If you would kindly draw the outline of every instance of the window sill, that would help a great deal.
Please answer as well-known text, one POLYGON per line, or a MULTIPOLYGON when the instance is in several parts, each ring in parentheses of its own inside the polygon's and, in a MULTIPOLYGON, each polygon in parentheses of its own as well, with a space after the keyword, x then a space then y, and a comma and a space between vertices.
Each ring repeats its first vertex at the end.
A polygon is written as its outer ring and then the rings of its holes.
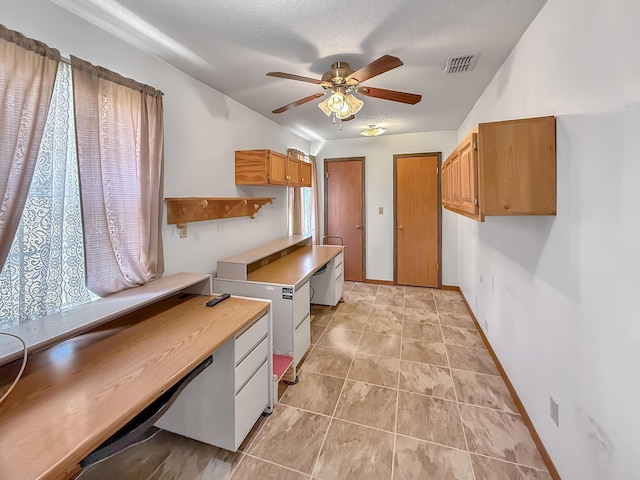
MULTIPOLYGON (((2 331, 20 336, 26 343, 29 353, 39 350, 74 336, 148 305, 180 292, 208 295, 212 293, 211 275, 207 274, 189 273, 177 273, 154 281, 142 286, 126 290, 95 301, 37 319, 2 331)), ((0 366, 22 357, 22 347, 16 339, 0 335, 0 366)))

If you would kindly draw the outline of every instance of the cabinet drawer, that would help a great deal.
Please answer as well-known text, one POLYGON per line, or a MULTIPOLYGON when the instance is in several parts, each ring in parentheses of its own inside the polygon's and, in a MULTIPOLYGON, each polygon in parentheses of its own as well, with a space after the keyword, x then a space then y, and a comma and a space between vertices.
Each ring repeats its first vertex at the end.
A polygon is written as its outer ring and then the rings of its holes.
POLYGON ((240 361, 261 341, 268 332, 268 319, 266 315, 262 317, 252 326, 235 339, 235 365, 237 366, 240 361))
POLYGON ((343 291, 344 287, 344 278, 342 274, 340 277, 336 279, 334 289, 335 287, 334 298, 335 304, 337 304, 342 296, 343 291))
POLYGON ((268 338, 265 337, 263 341, 257 346, 254 349, 247 357, 242 360, 235 370, 235 393, 239 392, 249 379, 258 369, 261 364, 268 358, 268 338))
POLYGON ((269 381, 271 381, 268 374, 268 362, 265 362, 251 379, 236 396, 235 401, 235 447, 238 448, 263 411, 267 406, 269 402, 269 381))
POLYGON ((308 315, 300 324, 295 330, 294 335, 294 364, 297 365, 304 355, 308 349, 310 345, 310 318, 308 315))
POLYGON ((294 292, 293 307, 293 324, 294 328, 298 326, 300 322, 308 316, 310 312, 310 293, 309 282, 307 282, 294 292))
POLYGON ((339 255, 335 257, 335 267, 334 269, 335 273, 335 277, 337 280, 339 276, 343 274, 343 253, 340 253, 339 255))

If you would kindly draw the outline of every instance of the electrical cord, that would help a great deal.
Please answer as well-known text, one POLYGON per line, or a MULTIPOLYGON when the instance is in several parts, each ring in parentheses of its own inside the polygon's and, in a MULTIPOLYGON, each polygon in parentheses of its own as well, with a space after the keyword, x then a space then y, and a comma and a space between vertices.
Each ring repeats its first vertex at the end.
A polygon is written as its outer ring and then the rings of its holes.
POLYGON ((17 383, 21 377, 25 369, 27 361, 27 348, 26 344, 22 338, 16 335, 4 332, 0 332, 0 335, 4 335, 18 339, 21 343, 23 348, 23 359, 21 367, 15 379, 9 388, 0 399, 0 405, 5 400, 14 388, 17 383))

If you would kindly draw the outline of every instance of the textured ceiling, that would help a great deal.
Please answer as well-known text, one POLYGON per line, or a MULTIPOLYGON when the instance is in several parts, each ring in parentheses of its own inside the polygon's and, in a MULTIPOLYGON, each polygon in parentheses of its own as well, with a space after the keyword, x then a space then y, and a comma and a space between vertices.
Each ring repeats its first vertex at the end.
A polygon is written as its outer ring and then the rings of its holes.
POLYGON ((383 125, 392 134, 457 129, 479 96, 543 5, 545 0, 325 0, 119 0, 52 0, 58 4, 167 62, 309 140, 354 138, 369 124, 383 125), (322 90, 319 85, 265 76, 266 72, 277 71, 318 78, 336 61, 346 61, 356 70, 385 54, 399 57, 405 65, 366 81, 363 85, 420 94, 423 100, 414 106, 362 96, 365 105, 353 121, 343 123, 342 131, 316 107, 322 98, 277 115, 270 113, 274 109, 322 90), (479 53, 475 68, 469 72, 446 76, 443 69, 449 56, 479 53))

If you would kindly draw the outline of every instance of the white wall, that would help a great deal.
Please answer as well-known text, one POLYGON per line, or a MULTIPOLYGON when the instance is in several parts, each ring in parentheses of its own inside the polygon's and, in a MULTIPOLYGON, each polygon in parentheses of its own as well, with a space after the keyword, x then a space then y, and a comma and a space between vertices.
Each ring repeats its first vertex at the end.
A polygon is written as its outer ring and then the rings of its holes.
POLYGON ((640 3, 636 0, 549 0, 459 129, 459 140, 478 122, 555 114, 557 118, 557 142, 558 204, 556 217, 529 218, 523 217, 487 218, 486 224, 460 218, 459 281, 481 324, 488 324, 487 336, 511 379, 563 479, 590 480, 627 480, 640 478, 640 411, 636 405, 640 392, 640 320, 638 315, 640 216, 636 205, 640 180, 640 160, 637 147, 640 136, 640 57, 636 51, 640 41, 640 3), (549 395, 559 402, 560 427, 556 427, 549 417, 549 395))
POLYGON ((286 189, 271 187, 236 187, 234 183, 234 149, 270 148, 285 153, 289 147, 309 152, 309 143, 271 121, 152 56, 139 50, 46 0, 3 0, 0 22, 8 28, 18 31, 60 50, 63 56, 74 55, 160 89, 164 92, 165 144, 165 197, 182 196, 261 196, 277 197, 273 204, 263 207, 252 221, 247 217, 208 221, 188 224, 188 237, 180 240, 176 227, 164 225, 163 230, 166 274, 182 271, 213 272, 219 259, 287 235, 286 189))
MULTIPOLYGON (((385 134, 378 137, 367 137, 312 143, 311 152, 316 155, 320 192, 324 192, 324 158, 365 157, 365 196, 366 260, 366 278, 372 280, 393 281, 393 244, 394 238, 393 205, 393 154, 407 154, 441 152, 444 161, 457 144, 456 131, 442 131, 425 133, 394 135, 385 134), (378 207, 383 207, 383 215, 378 214, 378 207)), ((442 250, 442 284, 458 285, 457 242, 458 216, 443 209, 442 220, 443 225, 442 250)), ((324 215, 323 206, 321 205, 321 229, 323 229, 324 215)))

